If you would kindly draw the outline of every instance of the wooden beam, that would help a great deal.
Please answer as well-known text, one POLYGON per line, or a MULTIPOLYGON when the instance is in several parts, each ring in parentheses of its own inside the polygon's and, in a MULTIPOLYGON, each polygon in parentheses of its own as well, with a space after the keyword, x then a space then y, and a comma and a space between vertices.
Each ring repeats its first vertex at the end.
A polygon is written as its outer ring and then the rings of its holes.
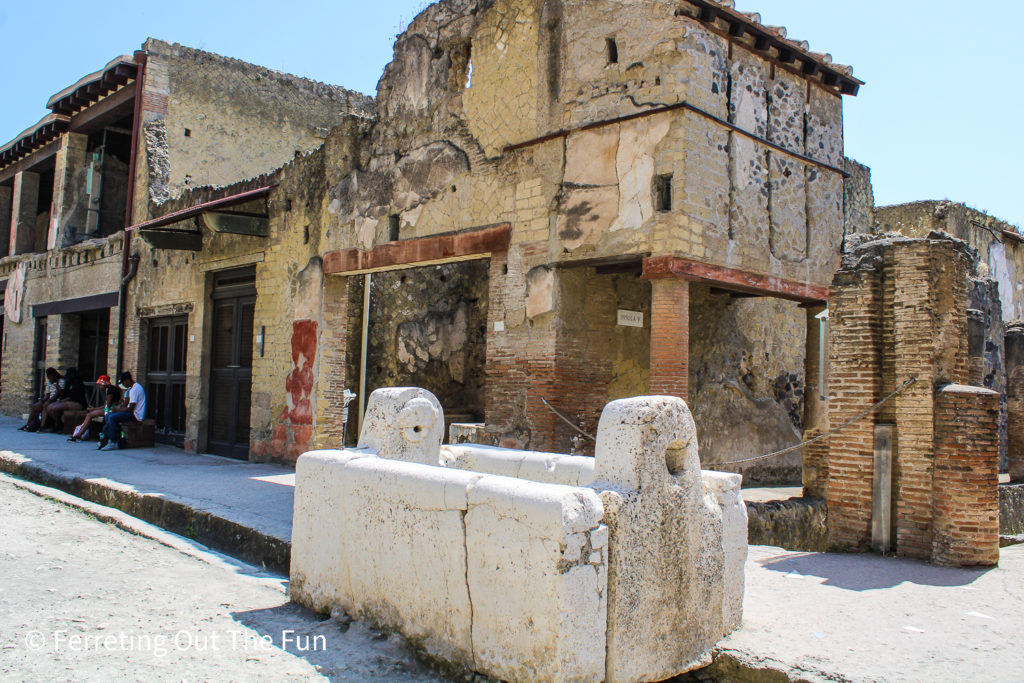
POLYGON ((680 278, 712 285, 720 289, 744 293, 770 296, 800 302, 824 302, 828 300, 829 291, 828 287, 804 282, 697 261, 678 256, 669 255, 651 256, 644 260, 642 279, 680 278))
MULTIPOLYGON (((97 130, 105 123, 112 123, 113 119, 120 118, 115 115, 110 122, 101 120, 118 107, 129 106, 134 100, 135 88, 123 88, 117 92, 82 110, 72 117, 70 127, 71 131, 87 133, 97 130)), ((131 113, 125 111, 126 115, 131 113)))
POLYGON ((510 245, 511 226, 509 222, 460 232, 391 242, 378 245, 368 252, 353 248, 330 252, 323 256, 323 270, 325 274, 340 274, 349 275, 368 272, 414 267, 431 264, 487 257, 490 253, 507 251, 510 245))

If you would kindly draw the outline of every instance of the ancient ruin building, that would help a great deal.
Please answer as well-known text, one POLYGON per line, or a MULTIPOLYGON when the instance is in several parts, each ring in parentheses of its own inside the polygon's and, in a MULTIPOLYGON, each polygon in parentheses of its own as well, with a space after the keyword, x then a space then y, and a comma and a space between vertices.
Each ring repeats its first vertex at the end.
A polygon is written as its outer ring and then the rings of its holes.
MULTIPOLYGON (((228 187, 191 189, 176 199, 136 212, 140 274, 129 287, 128 355, 146 373, 154 319, 178 314, 187 348, 185 444, 201 451, 229 441, 233 453, 290 460, 309 448, 342 445, 342 394, 396 385, 421 385, 439 397, 449 421, 479 423, 474 439, 511 446, 587 453, 593 444, 545 406, 545 401, 591 435, 607 401, 649 392, 687 397, 700 431, 704 462, 712 464, 798 443, 804 430, 805 356, 807 329, 817 330, 845 233, 870 216, 870 186, 844 187, 854 165, 842 156, 842 98, 859 88, 849 69, 724 2, 567 3, 551 0, 445 1, 427 7, 400 36, 378 88, 375 117, 351 117, 333 129, 321 148, 265 176, 228 187)), ((799 479, 800 452, 746 474, 752 479, 799 479)), ((348 436, 355 437, 358 409, 354 406, 348 436)))
POLYGON ((354 112, 371 112, 373 104, 361 95, 197 50, 150 39, 134 56, 122 56, 53 96, 46 104, 51 113, 0 149, 0 287, 5 304, 0 382, 0 409, 7 414, 22 414, 38 393, 44 367, 78 367, 87 379, 128 368, 146 381, 159 429, 170 438, 183 432, 186 349, 182 329, 163 312, 150 318, 142 334, 158 336, 161 345, 145 365, 135 355, 139 328, 123 326, 124 319, 134 320, 126 293, 138 270, 137 249, 126 247, 125 226, 146 218, 150 203, 164 201, 192 185, 235 182, 281 165, 296 154, 320 146, 329 129, 354 112))

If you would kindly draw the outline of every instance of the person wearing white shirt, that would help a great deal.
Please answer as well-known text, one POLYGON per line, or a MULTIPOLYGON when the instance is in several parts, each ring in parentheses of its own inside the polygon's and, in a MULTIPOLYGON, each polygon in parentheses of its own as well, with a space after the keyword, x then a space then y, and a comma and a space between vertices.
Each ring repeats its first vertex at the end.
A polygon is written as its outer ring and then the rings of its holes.
POLYGON ((123 447, 121 439, 121 426, 122 422, 135 421, 140 422, 145 419, 146 409, 146 397, 143 387, 133 380, 131 373, 126 371, 121 374, 119 378, 121 388, 126 391, 123 407, 108 413, 104 419, 104 426, 100 440, 99 449, 106 450, 123 447))

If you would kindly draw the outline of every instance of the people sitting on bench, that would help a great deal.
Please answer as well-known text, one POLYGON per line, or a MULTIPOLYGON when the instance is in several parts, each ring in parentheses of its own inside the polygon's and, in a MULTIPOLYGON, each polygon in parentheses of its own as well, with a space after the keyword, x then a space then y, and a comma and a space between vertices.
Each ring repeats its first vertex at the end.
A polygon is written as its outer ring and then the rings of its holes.
POLYGON ((32 405, 27 423, 18 429, 22 431, 36 432, 43 426, 42 413, 50 403, 57 401, 61 396, 66 385, 66 381, 54 367, 49 367, 44 371, 47 380, 41 400, 32 405))
POLYGON ((105 415, 103 431, 100 436, 99 450, 110 450, 114 448, 123 448, 125 444, 121 435, 121 423, 134 421, 141 422, 145 419, 146 405, 146 397, 142 386, 134 381, 130 372, 125 371, 120 376, 120 387, 127 392, 126 401, 127 405, 123 410, 113 411, 105 415))
POLYGON ((76 367, 69 367, 64 375, 65 385, 56 400, 51 402, 42 411, 42 431, 46 430, 46 425, 50 424, 53 431, 60 432, 64 412, 68 410, 79 411, 83 409, 88 405, 85 392, 85 386, 76 367))
POLYGON ((88 435, 90 423, 94 418, 102 418, 106 414, 115 410, 120 406, 122 394, 120 388, 113 384, 108 375, 101 375, 96 381, 97 385, 105 390, 105 405, 92 408, 87 412, 81 424, 76 426, 68 441, 75 441, 84 440, 88 435))

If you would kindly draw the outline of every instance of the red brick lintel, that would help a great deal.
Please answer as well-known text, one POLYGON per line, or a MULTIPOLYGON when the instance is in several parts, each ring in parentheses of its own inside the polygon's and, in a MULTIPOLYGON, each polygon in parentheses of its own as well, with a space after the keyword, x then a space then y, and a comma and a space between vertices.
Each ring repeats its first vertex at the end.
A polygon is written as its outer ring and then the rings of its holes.
POLYGON ((646 258, 643 263, 642 279, 655 279, 675 277, 714 285, 721 288, 746 293, 758 294, 806 303, 826 303, 829 295, 829 288, 808 283, 696 261, 673 255, 660 255, 646 258))
POLYGON ((324 274, 343 274, 348 275, 488 257, 491 253, 507 251, 510 245, 511 226, 508 222, 454 233, 395 241, 377 245, 369 251, 352 248, 329 252, 323 256, 324 274))

